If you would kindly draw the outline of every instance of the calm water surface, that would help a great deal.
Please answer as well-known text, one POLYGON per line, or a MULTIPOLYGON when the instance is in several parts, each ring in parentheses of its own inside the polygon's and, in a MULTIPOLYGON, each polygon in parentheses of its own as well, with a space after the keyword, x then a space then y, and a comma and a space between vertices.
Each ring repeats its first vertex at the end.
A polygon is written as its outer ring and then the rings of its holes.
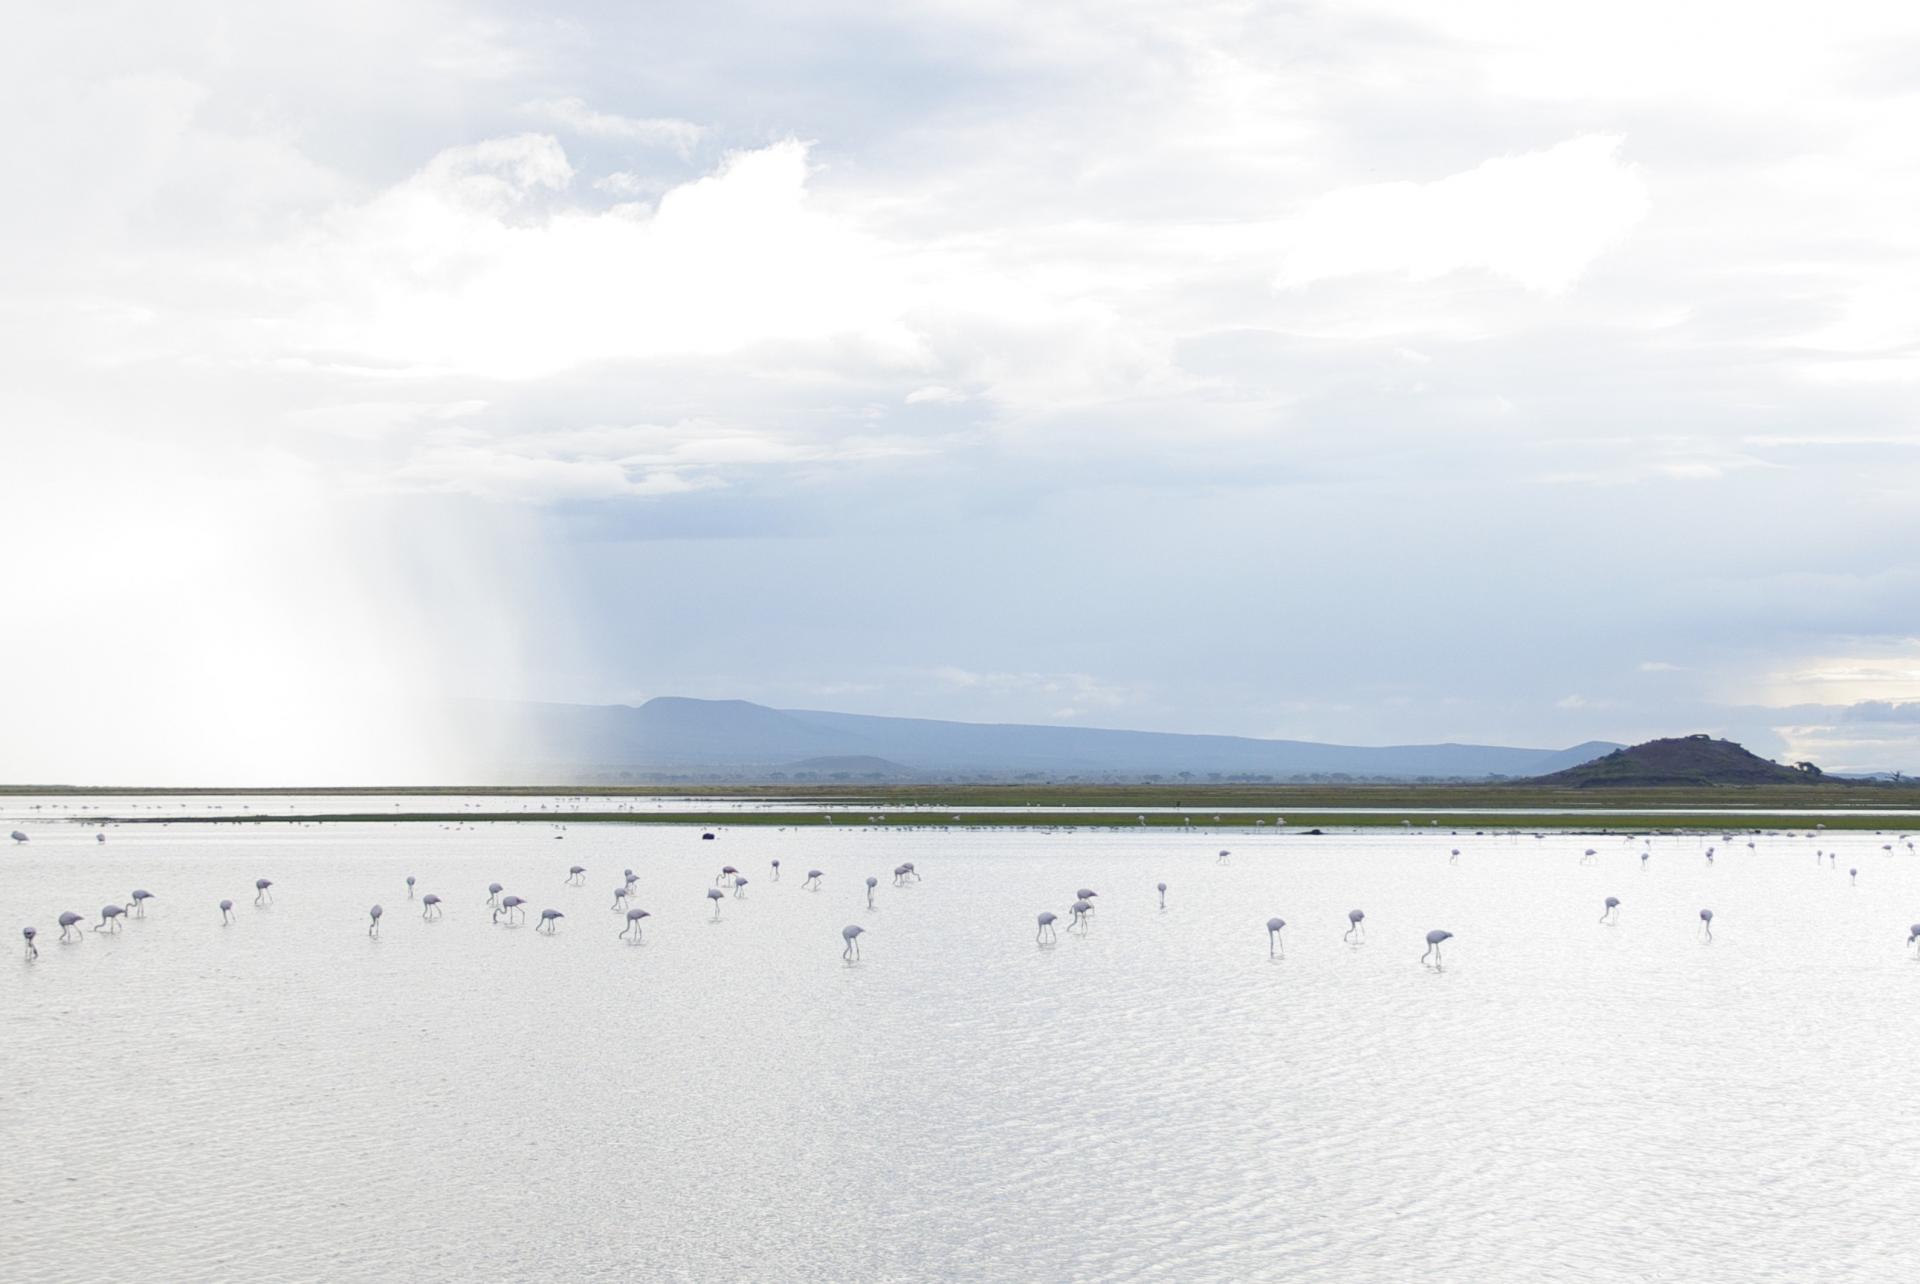
POLYGON ((14 952, 0 964, 0 1279, 545 1278, 657 1280, 1887 1280, 1920 1257, 1920 965, 1902 943, 1920 913, 1920 860, 1890 835, 1742 838, 1707 865, 1704 838, 1655 838, 1647 869, 1621 838, 963 832, 697 830, 386 825, 116 828, 103 846, 78 827, 46 827, 0 854, 0 916, 14 952), (123 900, 136 885, 158 893, 146 919, 62 946, 54 916, 123 900), (1036 949, 1033 918, 1085 885, 1101 892, 1092 930, 1036 949), (567 913, 555 937, 489 924, 486 883, 567 913), (630 865, 649 918, 643 946, 623 945, 610 891, 630 865), (714 924, 704 892, 724 861, 753 880, 714 924), (447 898, 445 921, 423 923, 402 879, 447 898), (1454 931, 1441 973, 1417 961, 1432 927, 1454 931), (842 965, 840 927, 865 924, 863 963, 842 965), (1269 961, 1264 919, 1286 917, 1285 960, 1269 961), (41 928, 39 962, 18 958, 19 925, 41 928), (1340 941, 1352 907, 1368 912, 1364 946, 1340 941), (890 868, 915 860, 925 881, 896 890, 890 868), (1596 924, 1606 894, 1625 902, 1618 927, 1596 924), (252 906, 254 877, 275 880, 273 907, 252 906), (1700 907, 1716 910, 1713 945, 1696 939, 1700 907), (373 901, 388 910, 381 940, 364 931, 373 901), (809 865, 827 871, 823 891, 800 889, 809 865), (1839 869, 1814 863, 1815 846, 1840 849, 1839 869), (562 885, 572 863, 589 867, 587 887, 562 885), (237 901, 237 923, 219 926, 220 897, 237 901))

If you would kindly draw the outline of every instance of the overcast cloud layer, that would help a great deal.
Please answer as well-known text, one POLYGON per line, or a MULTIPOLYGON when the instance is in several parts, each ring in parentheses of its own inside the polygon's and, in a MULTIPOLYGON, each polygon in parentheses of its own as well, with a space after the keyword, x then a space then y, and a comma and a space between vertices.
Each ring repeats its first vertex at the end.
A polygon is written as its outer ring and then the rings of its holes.
POLYGON ((419 708, 445 695, 616 702, 677 693, 869 712, 1382 742, 1461 740, 1551 745, 1707 730, 1838 770, 1920 769, 1920 429, 1920 13, 1901 5, 1446 4, 852 6, 84 5, 23 15, 1 53, 0 537, 7 552, 0 779, 447 779, 467 765, 419 708))

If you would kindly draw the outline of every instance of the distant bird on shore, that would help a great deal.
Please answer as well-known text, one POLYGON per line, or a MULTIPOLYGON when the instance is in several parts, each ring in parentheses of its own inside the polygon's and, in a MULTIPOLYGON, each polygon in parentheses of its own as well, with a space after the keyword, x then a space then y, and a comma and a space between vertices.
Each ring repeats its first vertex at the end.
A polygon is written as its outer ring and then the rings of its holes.
MULTIPOLYGON (((870 909, 874 908, 874 898, 878 883, 877 876, 868 876, 865 880, 867 903, 870 909)), ((896 886, 898 883, 897 870, 896 872, 896 886)))
POLYGON ((1714 915, 1712 909, 1703 909, 1698 912, 1701 923, 1700 934, 1704 941, 1711 942, 1713 938, 1711 928, 1714 915))
POLYGON ((10 837, 17 843, 25 843, 29 841, 29 836, 24 832, 18 829, 11 831, 10 837))
POLYGON ((441 898, 436 894, 429 893, 422 898, 423 910, 422 919, 430 920, 439 918, 442 913, 440 908, 441 898))
POLYGON ((1070 932, 1077 925, 1084 931, 1089 921, 1088 916, 1093 908, 1089 901, 1083 898, 1075 901, 1070 908, 1071 916, 1069 927, 1070 932))
POLYGON ((143 889, 135 889, 131 894, 131 899, 129 905, 131 915, 135 917, 145 917, 145 912, 144 906, 146 901, 153 898, 154 894, 143 889))
POLYGON ((1356 944, 1364 938, 1364 926, 1365 914, 1363 910, 1355 909, 1350 911, 1347 916, 1350 924, 1349 928, 1342 939, 1356 944))
POLYGON ((1229 863, 1231 852, 1227 849, 1222 849, 1217 852, 1216 864, 1222 864, 1229 863))
POLYGON ((509 895, 501 898, 493 913, 493 921, 497 923, 501 914, 506 913, 509 925, 513 922, 516 914, 524 915, 524 899, 513 895, 509 895))
POLYGON ((745 895, 745 888, 750 881, 744 876, 736 876, 733 885, 734 899, 744 899, 745 895))
POLYGON ((803 884, 803 888, 811 890, 818 890, 823 873, 817 869, 810 869, 803 884))
POLYGON ((1428 948, 1421 958, 1424 964, 1431 955, 1435 967, 1441 966, 1441 955, 1440 946, 1444 941, 1452 938, 1453 933, 1443 930, 1432 930, 1427 933, 1425 938, 1428 948))
POLYGON ((413 899, 415 894, 416 878, 412 875, 408 875, 405 880, 409 899, 413 899))
POLYGON ((37 929, 32 926, 22 927, 22 933, 25 944, 25 956, 29 961, 37 959, 39 955, 36 944, 37 929))
POLYGON ((103 907, 101 911, 101 921, 90 930, 99 931, 103 930, 114 931, 119 931, 119 921, 125 912, 124 907, 117 905, 109 905, 103 907))
POLYGON ((83 917, 71 911, 64 911, 58 917, 58 924, 61 929, 61 940, 84 939, 78 935, 78 929, 82 927, 84 923, 83 917), (68 936, 70 932, 76 933, 73 937, 68 936))
POLYGON ((1460 852, 1459 848, 1451 848, 1449 863, 1453 865, 1457 865, 1459 860, 1460 852))
POLYGON ((106 834, 102 831, 95 834, 96 842, 103 844, 108 840, 106 834))
POLYGON ((489 907, 497 908, 499 895, 504 889, 502 885, 494 881, 488 885, 489 896, 485 904, 489 907))
POLYGON ((721 903, 725 895, 717 888, 708 888, 705 895, 713 902, 713 921, 718 921, 720 916, 721 903))
POLYGON ((1857 885, 1857 868, 1850 868, 1849 873, 1850 881, 1850 885, 1857 885))
POLYGON ((1266 927, 1269 937, 1269 950, 1270 958, 1283 956, 1283 950, 1280 939, 1281 932, 1285 925, 1285 921, 1278 917, 1271 917, 1266 922, 1266 927))
POLYGON ((1646 870, 1651 853, 1648 851, 1643 851, 1639 857, 1642 871, 1646 870))
POLYGON ((772 881, 779 881, 781 862, 777 859, 773 859, 771 862, 772 875, 771 873, 772 881))
POLYGON ((255 905, 271 904, 273 900, 271 893, 272 881, 264 878, 255 881, 256 892, 255 905))
POLYGON ((623 884, 613 889, 613 903, 609 908, 616 913, 621 909, 629 894, 628 885, 623 884))
POLYGON ((375 938, 379 935, 380 922, 384 912, 382 906, 375 904, 370 908, 370 923, 368 935, 375 938))
POLYGON ((584 885, 586 869, 578 864, 570 867, 567 878, 565 882, 570 885, 584 885))
POLYGON ((219 903, 219 908, 221 912, 223 926, 232 923, 232 916, 233 902, 229 899, 222 899, 219 903))
POLYGON ((1609 896, 1604 899, 1604 910, 1599 922, 1603 924, 1609 924, 1617 919, 1617 911, 1620 904, 1619 897, 1609 896))
MULTIPOLYGON (((1057 939, 1054 925, 1057 920, 1057 915, 1049 911, 1040 913, 1037 918, 1037 926, 1036 943, 1044 944, 1057 939)), ((1915 931, 1916 935, 1920 935, 1920 925, 1916 925, 1915 931)))
POLYGON ((843 950, 843 959, 849 962, 857 961, 860 955, 858 939, 866 929, 857 925, 849 925, 843 929, 841 934, 845 943, 843 950))
POLYGON ((1166 907, 1166 897, 1167 885, 1164 881, 1156 884, 1159 897, 1159 908, 1163 911, 1166 907))
POLYGON ((715 885, 722 887, 730 885, 731 881, 737 874, 736 866, 724 865, 716 876, 715 885))
MULTIPOLYGON (((1911 947, 1920 942, 1920 923, 1916 923, 1910 926, 1910 933, 1907 944, 1911 947)), ((1920 950, 1916 950, 1916 956, 1920 958, 1920 950)))
POLYGON ((622 937, 627 937, 629 932, 633 933, 631 939, 633 943, 638 943, 641 938, 641 924, 644 919, 650 916, 644 909, 632 908, 626 911, 626 925, 619 934, 622 937))
POLYGON ((560 911, 549 908, 542 911, 540 924, 536 926, 536 932, 543 931, 549 935, 553 935, 557 927, 557 921, 565 915, 560 911))

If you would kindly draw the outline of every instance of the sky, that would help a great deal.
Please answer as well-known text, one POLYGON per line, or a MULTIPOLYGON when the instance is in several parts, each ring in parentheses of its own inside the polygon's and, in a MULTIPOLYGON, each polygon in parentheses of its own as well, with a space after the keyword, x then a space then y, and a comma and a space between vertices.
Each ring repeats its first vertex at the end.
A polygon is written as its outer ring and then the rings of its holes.
POLYGON ((768 4, 37 5, 0 49, 0 575, 0 780, 324 782, 462 778, 484 750, 435 714, 450 699, 635 703, 669 693, 871 713, 1389 743, 1451 740, 1548 746, 1706 731, 1834 770, 1920 769, 1920 10, 1897 4, 1158 3, 768 4))

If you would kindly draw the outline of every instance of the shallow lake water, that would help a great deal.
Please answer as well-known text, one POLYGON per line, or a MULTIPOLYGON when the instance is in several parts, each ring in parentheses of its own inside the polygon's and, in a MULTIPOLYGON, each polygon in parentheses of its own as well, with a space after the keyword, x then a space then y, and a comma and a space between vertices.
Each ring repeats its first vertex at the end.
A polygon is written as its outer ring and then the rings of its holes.
POLYGON ((1920 973, 1906 931, 1920 916, 1920 859, 1889 833, 1654 837, 1648 863, 1621 837, 719 829, 596 825, 371 825, 117 827, 102 845, 80 826, 47 826, 0 854, 0 917, 14 953, 0 964, 0 1278, 850 1280, 1886 1280, 1920 1258, 1920 973), (54 916, 124 900, 135 886, 157 893, 145 918, 62 945, 54 916), (553 937, 489 922, 487 882, 566 913, 553 937), (1091 929, 1036 947, 1034 915, 1065 910, 1081 885, 1100 891, 1091 929), (623 944, 610 894, 629 866, 646 942, 623 944), (724 862, 752 880, 714 923, 705 891, 724 862), (447 899, 444 920, 423 922, 405 875, 447 899), (1442 971, 1420 964, 1427 929, 1451 930, 1442 971), (864 924, 861 962, 842 964, 841 926, 864 924), (1265 919, 1285 917, 1284 959, 1269 959, 1265 919), (1367 911, 1364 945, 1341 941, 1353 907, 1367 911), (19 926, 39 927, 39 961, 20 958, 19 926), (925 881, 896 889, 889 871, 908 859, 925 881), (1607 894, 1623 900, 1618 926, 1596 923, 1607 894), (254 878, 272 878, 274 904, 254 907, 254 878), (1698 939, 1700 908, 1715 909, 1712 944, 1698 939), (387 910, 378 941, 365 931, 374 901, 387 910))

